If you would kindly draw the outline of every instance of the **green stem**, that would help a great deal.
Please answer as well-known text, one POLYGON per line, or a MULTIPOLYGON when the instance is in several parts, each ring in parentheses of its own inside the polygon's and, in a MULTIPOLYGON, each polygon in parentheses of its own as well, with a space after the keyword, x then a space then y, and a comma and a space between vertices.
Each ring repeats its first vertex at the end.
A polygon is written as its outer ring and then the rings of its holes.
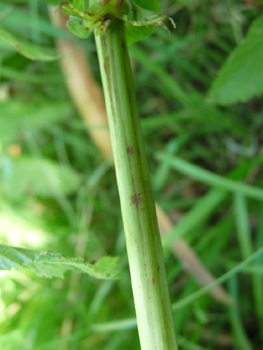
POLYGON ((126 44, 124 23, 116 20, 113 29, 105 34, 95 36, 105 97, 118 184, 129 261, 138 327, 142 350, 177 350, 172 314, 159 231, 157 221, 153 196, 141 130, 131 69, 126 44))

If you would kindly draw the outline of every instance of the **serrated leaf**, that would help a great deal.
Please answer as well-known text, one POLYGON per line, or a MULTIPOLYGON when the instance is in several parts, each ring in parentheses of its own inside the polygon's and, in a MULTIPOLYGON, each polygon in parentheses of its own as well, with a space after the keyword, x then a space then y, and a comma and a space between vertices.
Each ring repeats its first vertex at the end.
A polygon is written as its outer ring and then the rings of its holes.
POLYGON ((39 46, 32 43, 27 42, 24 40, 16 36, 12 33, 6 30, 2 29, 0 31, 0 40, 8 43, 13 47, 22 55, 32 60, 51 61, 58 59, 60 55, 56 50, 39 46))
POLYGON ((97 36, 98 35, 105 31, 110 30, 111 26, 112 18, 117 18, 125 22, 128 43, 131 43, 151 34, 154 26, 161 26, 165 29, 167 29, 163 22, 169 20, 175 28, 175 22, 170 18, 156 13, 149 9, 159 9, 158 2, 155 1, 151 6, 143 1, 130 1, 126 0, 119 9, 116 0, 111 0, 109 1, 105 1, 105 5, 100 1, 94 1, 92 5, 88 11, 81 10, 72 4, 67 1, 64 1, 59 4, 58 9, 60 9, 69 16, 68 28, 70 29, 72 33, 82 38, 86 38, 93 30, 97 36), (146 8, 139 7, 139 3, 145 4, 146 8), (143 27, 143 30, 137 28, 135 27, 143 27))
POLYGON ((234 50, 221 70, 213 84, 208 98, 211 102, 224 105, 239 102, 245 102, 254 97, 262 95, 263 91, 263 16, 262 16, 255 20, 243 42, 234 50))
POLYGON ((153 12, 143 8, 134 3, 133 4, 132 10, 128 12, 127 18, 123 16, 123 20, 127 23, 133 26, 144 26, 146 27, 150 25, 157 26, 161 26, 166 29, 166 28, 163 22, 167 20, 171 22, 175 28, 175 24, 171 18, 163 15, 157 14, 153 12))
POLYGON ((62 193, 65 195, 73 194, 79 187, 81 183, 81 176, 71 168, 65 165, 59 164, 57 162, 46 159, 35 158, 30 156, 21 156, 17 158, 3 158, 0 176, 1 177, 1 181, 0 185, 3 192, 7 198, 16 199, 30 192, 41 197, 52 197, 62 193))
POLYGON ((65 257, 59 253, 38 251, 28 249, 9 246, 0 244, 0 270, 9 270, 13 268, 27 268, 42 277, 51 278, 56 277, 63 278, 65 273, 70 270, 74 270, 91 275, 93 277, 101 279, 111 279, 116 278, 117 272, 117 265, 118 257, 108 257, 110 256, 103 257, 94 264, 84 262, 82 258, 65 257))

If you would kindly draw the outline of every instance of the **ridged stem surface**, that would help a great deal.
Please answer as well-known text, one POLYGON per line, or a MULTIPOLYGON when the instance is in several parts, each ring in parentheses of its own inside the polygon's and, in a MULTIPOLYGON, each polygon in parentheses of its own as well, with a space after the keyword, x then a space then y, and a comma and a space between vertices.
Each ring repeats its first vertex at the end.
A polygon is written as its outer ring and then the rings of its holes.
POLYGON ((130 63, 127 50, 124 24, 120 21, 116 21, 112 30, 106 33, 95 37, 100 66, 110 130, 118 186, 127 247, 132 284, 141 348, 145 350, 177 350, 172 314, 159 231, 158 227, 152 189, 142 135, 130 63))

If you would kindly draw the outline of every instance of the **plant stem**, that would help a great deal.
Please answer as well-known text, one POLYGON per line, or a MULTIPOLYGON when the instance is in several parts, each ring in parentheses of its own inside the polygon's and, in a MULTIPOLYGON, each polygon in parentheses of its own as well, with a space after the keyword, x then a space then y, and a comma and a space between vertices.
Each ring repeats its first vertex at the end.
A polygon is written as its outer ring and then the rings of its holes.
POLYGON ((117 19, 111 31, 95 36, 105 97, 118 186, 130 268, 137 320, 141 346, 142 350, 177 350, 173 320, 163 258, 162 249, 149 173, 139 118, 131 69, 126 44, 124 23, 117 19))

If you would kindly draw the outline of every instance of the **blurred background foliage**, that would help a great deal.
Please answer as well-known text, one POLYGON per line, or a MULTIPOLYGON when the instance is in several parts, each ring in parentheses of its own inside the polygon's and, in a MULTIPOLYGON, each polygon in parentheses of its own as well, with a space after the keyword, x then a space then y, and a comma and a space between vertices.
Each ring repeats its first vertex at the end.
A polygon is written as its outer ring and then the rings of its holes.
MULTIPOLYGON (((120 256, 120 279, 113 281, 101 281, 74 272, 68 273, 64 279, 45 280, 34 276, 29 272, 12 271, 1 274, 0 305, 0 348, 4 350, 30 350, 139 349, 126 251, 114 170, 109 161, 104 160, 87 133, 89 126, 81 119, 68 94, 55 41, 62 38, 80 45, 85 49, 88 65, 99 83, 99 70, 93 38, 78 40, 65 31, 51 26, 47 4, 58 5, 56 0, 1 0, 0 7, 0 237, 1 243, 33 249, 58 251, 69 256, 83 257, 87 261, 95 261, 104 255, 120 256)), ((222 180, 234 179, 258 188, 262 188, 263 60, 263 17, 256 1, 224 0, 203 1, 197 0, 161 0, 162 13, 173 16, 178 28, 169 35, 161 28, 157 28, 152 36, 130 46, 130 51, 146 147, 156 200, 175 222, 175 235, 184 237, 212 273, 219 277, 255 252, 263 244, 263 211, 262 198, 220 186, 221 191, 211 185, 210 176, 212 172, 220 175, 222 180), (200 181, 194 180, 200 167, 209 171, 200 181), (188 170, 177 162, 176 156, 187 161, 188 170), (199 168, 190 167, 191 163, 199 168)), ((229 277, 225 286, 236 303, 234 307, 218 303, 206 294, 175 310, 174 317, 180 350, 223 349, 263 349, 263 287, 261 259, 229 277)), ((170 249, 164 248, 165 259, 172 303, 176 302, 192 294, 200 288, 192 277, 188 275, 170 249)))

